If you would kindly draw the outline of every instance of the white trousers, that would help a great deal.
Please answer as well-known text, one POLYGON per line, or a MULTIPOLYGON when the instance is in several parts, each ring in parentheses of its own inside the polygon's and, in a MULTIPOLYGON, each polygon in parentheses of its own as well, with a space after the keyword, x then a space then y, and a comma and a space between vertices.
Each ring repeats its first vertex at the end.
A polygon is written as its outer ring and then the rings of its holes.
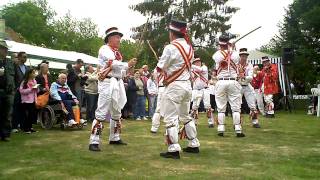
POLYGON ((174 81, 167 86, 162 96, 160 111, 164 118, 164 122, 166 126, 166 134, 169 140, 168 145, 168 152, 173 152, 182 150, 178 142, 178 135, 179 129, 177 128, 177 124, 180 120, 185 126, 186 133, 188 140, 188 147, 199 147, 200 145, 198 138, 197 140, 196 128, 194 122, 189 115, 190 104, 191 98, 191 83, 188 81, 174 81))
MULTIPOLYGON (((105 121, 107 117, 107 114, 110 113, 111 115, 110 124, 110 128, 109 141, 116 141, 120 140, 120 131, 116 129, 118 128, 120 123, 121 124, 120 120, 121 116, 121 111, 118 110, 114 108, 113 103, 118 103, 111 99, 111 97, 110 82, 109 78, 98 82, 98 93, 99 91, 98 103, 96 111, 95 110, 96 121, 93 122, 92 127, 90 139, 90 144, 99 144, 101 132, 100 131, 100 134, 96 128, 101 126, 102 127, 101 122, 105 121)), ((102 132, 102 128, 101 129, 102 132)))
POLYGON ((259 89, 255 89, 255 94, 257 105, 259 110, 262 115, 265 115, 265 110, 263 100, 263 95, 261 90, 259 89))
MULTIPOLYGON (((258 124, 257 112, 256 103, 256 98, 254 88, 249 84, 246 86, 242 86, 241 92, 241 96, 243 97, 244 96, 251 111, 252 123, 254 124, 258 124)), ((242 97, 241 99, 242 101, 242 97)))
POLYGON ((242 129, 240 120, 241 98, 241 90, 242 88, 238 81, 232 80, 219 80, 216 84, 215 89, 216 95, 215 93, 215 98, 217 106, 218 116, 218 132, 224 132, 225 130, 225 113, 228 101, 231 107, 233 118, 233 125, 234 123, 236 133, 241 133, 242 129))
POLYGON ((152 118, 152 122, 151 131, 156 132, 158 131, 160 124, 160 117, 161 119, 160 110, 161 102, 163 93, 165 89, 165 87, 159 87, 158 90, 157 100, 157 104, 156 107, 155 112, 152 118))
POLYGON ((273 115, 274 114, 274 110, 273 95, 271 94, 267 94, 269 95, 264 94, 264 99, 266 103, 267 114, 269 114, 273 115))
POLYGON ((193 113, 198 113, 198 111, 197 111, 201 102, 201 100, 203 100, 204 106, 207 111, 210 109, 210 115, 208 115, 208 124, 214 124, 213 116, 211 108, 210 99, 210 92, 208 88, 204 89, 198 90, 193 90, 192 93, 192 103, 193 101, 192 107, 193 113))

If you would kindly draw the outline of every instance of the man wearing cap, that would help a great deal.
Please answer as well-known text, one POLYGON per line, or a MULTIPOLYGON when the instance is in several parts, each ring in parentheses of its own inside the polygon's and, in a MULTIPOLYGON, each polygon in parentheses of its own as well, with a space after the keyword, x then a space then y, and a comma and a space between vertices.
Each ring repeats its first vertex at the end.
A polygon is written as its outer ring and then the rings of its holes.
POLYGON ((209 128, 213 128, 214 126, 213 116, 210 101, 210 93, 208 87, 208 70, 207 66, 203 65, 201 67, 201 61, 199 57, 195 57, 192 67, 192 78, 193 82, 192 99, 192 115, 196 122, 197 124, 198 116, 198 110, 201 100, 203 100, 204 106, 207 112, 207 113, 209 128))
POLYGON ((242 128, 240 119, 241 99, 241 86, 237 80, 238 74, 238 70, 237 65, 239 62, 239 56, 237 52, 233 50, 233 45, 229 43, 229 36, 223 33, 219 38, 219 45, 220 49, 213 55, 213 59, 216 65, 218 82, 216 83, 215 90, 215 96, 218 114, 218 126, 217 128, 219 136, 224 136, 225 128, 225 113, 228 101, 230 105, 232 112, 233 119, 233 123, 237 138, 238 137, 246 137, 242 132, 242 128))
POLYGON ((247 48, 241 48, 239 53, 240 59, 240 61, 238 65, 239 75, 239 83, 240 83, 242 87, 241 92, 241 97, 243 97, 244 96, 250 109, 250 117, 254 128, 260 128, 260 126, 258 120, 258 112, 256 107, 257 105, 256 103, 255 92, 251 84, 251 82, 253 78, 253 66, 251 63, 247 62, 247 60, 249 53, 247 52, 247 48))
POLYGON ((122 56, 119 50, 121 37, 124 35, 117 30, 119 28, 113 27, 106 30, 106 34, 105 41, 106 44, 102 46, 99 50, 98 56, 99 62, 100 70, 98 74, 99 78, 98 85, 98 91, 99 95, 97 108, 95 114, 96 119, 93 120, 90 139, 89 150, 94 151, 100 151, 100 136, 103 128, 102 121, 106 120, 107 113, 111 113, 110 126, 109 144, 114 145, 127 145, 120 139, 121 125, 121 111, 127 101, 126 94, 123 81, 122 79, 126 72, 129 68, 133 68, 136 63, 136 58, 132 59, 127 62, 122 62, 122 56))
POLYGON ((162 97, 160 110, 162 115, 164 116, 164 121, 166 129, 166 137, 168 148, 167 152, 160 153, 160 157, 177 159, 181 158, 179 152, 181 148, 178 142, 178 131, 177 124, 179 120, 184 124, 180 135, 187 138, 189 143, 187 147, 182 149, 184 152, 195 153, 199 153, 199 148, 200 144, 197 138, 197 132, 195 123, 188 114, 190 108, 191 92, 192 91, 191 86, 190 77, 191 63, 194 56, 194 52, 187 35, 187 23, 182 21, 172 20, 169 26, 169 32, 170 44, 165 47, 162 55, 157 64, 157 71, 165 74, 165 78, 163 82, 166 87, 162 97))
POLYGON ((4 40, 0 40, 0 117, 0 135, 1 141, 8 141, 9 135, 10 137, 11 125, 11 120, 13 103, 14 95, 14 86, 15 88, 14 79, 15 74, 13 62, 6 58, 6 57, 8 53, 8 47, 5 41, 4 40))
POLYGON ((275 94, 279 92, 278 81, 278 74, 276 66, 272 66, 268 57, 269 56, 265 56, 263 57, 262 58, 263 68, 261 72, 263 75, 263 81, 262 90, 264 95, 264 99, 266 103, 266 110, 267 108, 266 117, 269 118, 274 118, 274 111, 273 94, 275 94))

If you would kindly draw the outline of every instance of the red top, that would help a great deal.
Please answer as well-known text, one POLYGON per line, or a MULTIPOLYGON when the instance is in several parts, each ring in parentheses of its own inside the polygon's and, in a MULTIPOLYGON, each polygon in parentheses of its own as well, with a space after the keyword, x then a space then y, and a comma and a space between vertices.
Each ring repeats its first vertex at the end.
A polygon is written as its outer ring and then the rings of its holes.
POLYGON ((260 89, 263 83, 263 74, 260 70, 259 73, 255 76, 253 76, 253 78, 251 82, 251 86, 252 85, 254 89, 260 89))
POLYGON ((261 72, 263 75, 264 91, 264 94, 277 94, 279 92, 278 81, 278 77, 277 66, 276 64, 272 64, 270 69, 267 69, 263 68, 263 70, 261 72))

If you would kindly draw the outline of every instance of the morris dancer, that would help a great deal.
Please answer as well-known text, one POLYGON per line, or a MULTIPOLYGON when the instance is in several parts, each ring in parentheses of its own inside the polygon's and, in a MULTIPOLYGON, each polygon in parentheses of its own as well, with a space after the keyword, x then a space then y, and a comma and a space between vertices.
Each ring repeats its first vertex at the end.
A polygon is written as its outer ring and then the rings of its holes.
POLYGON ((118 31, 118 28, 112 27, 106 31, 105 43, 99 50, 98 56, 100 64, 100 68, 98 86, 98 94, 99 92, 98 105, 95 114, 96 119, 93 121, 90 139, 89 150, 94 151, 100 151, 100 136, 103 128, 102 121, 105 121, 108 112, 111 114, 110 127, 109 144, 118 145, 127 145, 120 139, 121 125, 121 111, 125 104, 127 100, 123 80, 122 80, 124 73, 128 68, 132 68, 136 63, 136 58, 132 59, 127 63, 122 61, 122 56, 118 49, 119 49, 120 45, 120 40, 123 34, 118 31))
POLYGON ((240 83, 242 87, 241 92, 241 101, 243 96, 244 96, 250 109, 250 117, 254 128, 260 128, 260 126, 258 120, 258 112, 256 106, 257 106, 256 101, 255 92, 253 88, 250 84, 253 78, 253 66, 251 63, 247 62, 247 60, 249 53, 247 52, 247 48, 241 48, 239 54, 240 57, 240 61, 238 65, 239 75, 239 83, 240 83))
POLYGON ((183 130, 181 131, 181 135, 185 135, 189 142, 187 148, 183 148, 183 152, 195 153, 199 153, 199 148, 200 144, 197 138, 197 132, 195 124, 191 117, 188 115, 189 111, 189 106, 191 98, 191 87, 190 76, 191 64, 194 54, 193 49, 189 41, 187 34, 187 23, 182 21, 172 20, 169 26, 169 30, 170 44, 165 47, 162 55, 157 64, 157 71, 164 73, 166 77, 163 83, 166 87, 162 97, 160 110, 163 115, 166 128, 166 136, 168 147, 168 152, 160 153, 160 157, 177 159, 181 158, 179 152, 181 148, 178 142, 178 134, 179 130, 177 127, 178 120, 184 124, 183 130))
POLYGON ((193 82, 192 101, 193 101, 192 108, 192 115, 196 122, 197 124, 198 118, 198 110, 201 100, 203 100, 205 109, 206 108, 209 127, 210 128, 214 127, 213 112, 212 114, 213 110, 211 107, 210 100, 210 92, 208 88, 208 70, 207 66, 203 65, 201 67, 201 62, 200 58, 197 57, 193 62, 192 69, 193 82))
POLYGON ((239 56, 236 51, 232 50, 234 46, 229 43, 229 36, 224 34, 219 37, 219 44, 220 50, 216 52, 213 56, 213 60, 215 61, 217 72, 218 81, 215 88, 215 95, 218 113, 218 136, 224 136, 225 128, 225 114, 227 103, 228 101, 230 105, 232 112, 233 119, 233 123, 237 137, 245 137, 244 133, 242 133, 242 128, 240 119, 241 99, 241 86, 237 80, 238 75, 238 71, 237 65, 239 61, 239 56))

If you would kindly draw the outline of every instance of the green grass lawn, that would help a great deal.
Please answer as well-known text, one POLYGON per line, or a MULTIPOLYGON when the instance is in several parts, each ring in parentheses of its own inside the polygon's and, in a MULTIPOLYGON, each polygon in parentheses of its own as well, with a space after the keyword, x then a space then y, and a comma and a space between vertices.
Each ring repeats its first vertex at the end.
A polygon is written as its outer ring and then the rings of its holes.
MULTIPOLYGON (((201 114, 201 119, 198 128, 198 137, 201 143, 200 154, 191 154, 181 153, 181 159, 177 160, 160 158, 159 153, 166 150, 164 143, 163 129, 156 135, 149 133, 151 121, 125 121, 122 135, 122 139, 130 144, 126 146, 114 146, 108 145, 108 123, 103 132, 102 152, 88 152, 88 139, 90 132, 89 126, 81 130, 61 130, 57 127, 51 130, 43 130, 36 126, 39 132, 29 135, 21 133, 13 134, 10 142, 0 142, 0 179, 106 179, 291 179, 320 179, 320 119, 312 116, 308 116, 303 113, 288 114, 287 112, 278 113, 275 119, 260 118, 262 129, 253 129, 246 115, 243 127, 246 137, 240 139, 235 137, 230 116, 227 120, 227 131, 224 137, 217 137, 216 128, 208 129, 204 114, 201 114)), ((184 148, 187 142, 183 139, 180 143, 184 148)))

